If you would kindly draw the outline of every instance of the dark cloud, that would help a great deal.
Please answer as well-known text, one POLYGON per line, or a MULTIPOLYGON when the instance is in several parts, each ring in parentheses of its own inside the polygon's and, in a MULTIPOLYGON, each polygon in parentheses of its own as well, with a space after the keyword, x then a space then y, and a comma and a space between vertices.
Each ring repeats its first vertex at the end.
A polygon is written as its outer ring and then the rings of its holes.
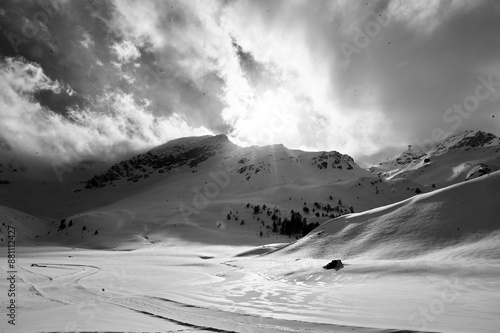
MULTIPOLYGON (((133 133, 127 138, 116 135, 118 128, 103 136, 104 141, 119 151, 155 144, 173 136, 202 131, 230 133, 239 144, 260 144, 283 143, 291 148, 338 150, 367 161, 406 146, 431 139, 436 128, 445 132, 469 128, 499 133, 499 92, 495 91, 486 99, 481 100, 477 110, 463 115, 451 110, 455 104, 463 103, 490 74, 500 82, 499 5, 494 1, 407 1, 395 0, 354 2, 345 0, 323 1, 210 1, 202 2, 176 1, 47 1, 3 1, 0 5, 0 51, 4 65, 13 58, 17 67, 35 64, 58 88, 48 88, 40 81, 30 88, 18 89, 9 71, 3 68, 6 92, 16 94, 25 109, 35 107, 37 101, 54 127, 80 126, 88 153, 96 142, 89 139, 96 130, 96 120, 113 119, 115 123, 134 124, 124 132, 133 133), (131 122, 133 108, 137 108, 138 117, 131 122), (115 109, 124 105, 127 112, 120 113, 115 109), (183 130, 175 132, 167 121, 183 130), (113 140, 129 140, 125 145, 113 140), (169 128, 170 134, 158 133, 169 128), (147 127, 139 130, 137 123, 147 127)), ((21 81, 31 82, 20 69, 21 81)), ((76 150, 66 141, 66 150, 76 150)))
POLYGON ((255 60, 251 52, 247 52, 233 39, 232 43, 236 51, 236 55, 238 56, 240 66, 245 76, 256 89, 262 82, 267 73, 264 66, 255 60))
MULTIPOLYGON (((138 103, 145 98, 151 98, 151 109, 158 116, 170 115, 177 110, 186 115, 188 120, 195 126, 203 125, 215 129, 221 129, 222 120, 219 115, 223 105, 217 96, 221 91, 221 80, 211 73, 207 73, 202 87, 198 87, 176 67, 175 62, 183 55, 177 54, 175 47, 169 50, 155 50, 145 45, 140 50, 140 56, 137 62, 116 66, 118 62, 116 55, 112 50, 112 46, 123 41, 123 36, 118 32, 110 28, 109 24, 116 12, 113 2, 91 1, 76 1, 47 3, 53 11, 51 16, 36 2, 23 2, 14 1, 1 3, 5 17, 10 19, 1 22, 3 30, 20 39, 20 43, 12 47, 7 34, 2 34, 0 38, 1 51, 4 56, 22 56, 29 61, 38 63, 49 77, 69 85, 75 92, 74 96, 48 91, 36 93, 35 98, 45 106, 64 115, 68 106, 84 107, 85 103, 85 96, 95 97, 107 90, 119 89, 124 92, 133 94, 138 103), (27 25, 34 25, 33 37, 25 34, 27 25), (39 20, 42 16, 47 18, 44 24, 39 20), (134 81, 126 81, 125 75, 129 76, 134 81)), ((189 13, 180 10, 166 12, 165 21, 165 29, 173 26, 180 29, 191 23, 189 13)))
MULTIPOLYGON (((5 17, 10 18, 2 22, 2 27, 5 33, 0 37, 0 48, 3 56, 21 56, 31 62, 38 63, 49 77, 69 85, 78 95, 95 95, 101 92, 107 86, 114 86, 119 79, 116 73, 109 69, 110 56, 107 51, 109 35, 102 18, 92 16, 98 9, 101 16, 106 16, 106 6, 101 5, 96 9, 94 5, 98 2, 86 2, 82 1, 68 2, 47 1, 43 2, 28 1, 24 2, 14 1, 1 2, 5 17), (93 44, 89 49, 81 43, 84 39, 83 32, 92 38, 93 44), (98 61, 108 65, 98 66, 98 61), (45 3, 45 8, 38 3, 45 3)), ((65 113, 65 107, 73 104, 82 105, 82 100, 75 97, 53 96, 47 93, 37 95, 41 103, 59 113, 65 113)))
MULTIPOLYGON (((491 73, 500 53, 500 45, 494 41, 500 30, 498 23, 500 11, 493 1, 483 1, 472 7, 465 5, 450 11, 448 2, 444 1, 439 3, 435 14, 430 18, 435 26, 431 31, 425 23, 411 24, 396 13, 392 14, 392 18, 376 37, 370 39, 370 45, 354 56, 346 71, 335 70, 333 74, 348 94, 344 100, 344 105, 363 106, 363 100, 367 100, 383 112, 393 123, 391 130, 400 138, 410 141, 430 138, 433 128, 440 127, 446 130, 453 126, 443 120, 443 111, 464 100, 467 96, 472 94, 479 83, 478 76, 491 73), (446 10, 452 13, 446 16, 446 10)), ((480 128, 494 132, 499 131, 499 124, 487 123, 483 120, 498 106, 498 98, 482 102, 475 115, 463 121, 462 128, 480 128)), ((366 20, 358 25, 364 28, 366 20)))
MULTIPOLYGON (((261 43, 265 43, 266 35, 276 35, 275 41, 283 48, 290 44, 302 45, 311 60, 323 64, 325 71, 330 70, 330 83, 326 88, 337 103, 337 112, 327 111, 321 114, 331 115, 331 120, 322 122, 333 131, 346 131, 335 127, 335 123, 356 119, 356 114, 361 117, 351 124, 351 129, 356 135, 344 134, 345 141, 332 139, 329 147, 343 149, 363 159, 371 155, 376 156, 377 151, 393 151, 388 147, 420 142, 431 139, 434 128, 442 128, 446 133, 455 129, 443 116, 443 112, 472 94, 479 83, 478 76, 486 77, 495 71, 500 53, 500 45, 496 41, 499 31, 500 6, 493 1, 470 2, 460 1, 422 1, 409 2, 395 1, 352 2, 348 1, 300 2, 290 4, 285 1, 273 1, 271 9, 267 1, 253 1, 244 7, 244 24, 254 29, 260 24, 264 25, 261 43), (356 139, 361 143, 366 141, 366 149, 352 144, 356 139), (380 117, 385 120, 368 123, 380 117), (369 142, 376 143, 376 148, 370 147, 369 142)), ((477 111, 469 117, 462 119, 461 128, 481 129, 498 133, 500 126, 493 116, 498 110, 499 96, 497 91, 492 97, 481 102, 477 111)), ((290 54, 291 59, 299 55, 290 54)), ((321 74, 311 73, 319 78, 321 74)), ((316 132, 311 131, 310 139, 316 132)), ((273 47, 270 43, 263 47, 273 47)))

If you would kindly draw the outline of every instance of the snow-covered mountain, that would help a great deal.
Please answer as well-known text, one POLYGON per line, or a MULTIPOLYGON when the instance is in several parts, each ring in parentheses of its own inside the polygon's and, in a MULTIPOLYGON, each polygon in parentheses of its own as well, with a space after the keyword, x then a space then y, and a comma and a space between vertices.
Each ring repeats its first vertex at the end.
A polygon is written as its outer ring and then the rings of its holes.
POLYGON ((0 224, 0 243, 7 243, 9 225, 15 227, 16 235, 16 240, 28 243, 36 242, 37 238, 45 235, 50 228, 49 224, 44 220, 23 212, 4 206, 0 206, 0 217, 2 221, 0 224))
POLYGON ((463 130, 456 133, 456 134, 449 136, 439 143, 432 149, 428 152, 435 155, 439 153, 443 153, 452 150, 462 148, 470 148, 487 147, 500 145, 500 138, 491 133, 487 133, 482 131, 467 130, 463 130))
POLYGON ((101 247, 114 247, 127 242, 137 244, 153 242, 161 242, 167 229, 169 235, 176 234, 185 238, 196 237, 198 228, 210 236, 211 242, 218 242, 229 234, 235 239, 242 238, 248 241, 262 233, 264 238, 280 238, 279 232, 273 231, 273 215, 281 219, 290 218, 290 210, 299 211, 309 224, 321 223, 335 216, 394 202, 414 195, 416 186, 410 182, 384 182, 376 176, 358 166, 350 156, 335 152, 308 152, 288 149, 282 145, 240 147, 230 142, 225 135, 183 138, 171 141, 148 152, 111 166, 108 170, 82 183, 77 190, 68 193, 64 199, 72 209, 68 209, 64 215, 58 214, 50 237, 58 237, 62 241, 101 247), (59 219, 72 222, 72 226, 59 230, 59 219), (258 215, 253 212, 255 206, 263 207, 258 215))
POLYGON ((333 175, 343 170, 348 171, 341 174, 351 174, 355 176, 368 175, 365 171, 358 167, 350 156, 341 154, 335 151, 331 152, 311 153, 288 150, 282 145, 259 147, 241 148, 229 141, 226 135, 211 136, 192 137, 173 140, 164 145, 155 148, 150 151, 114 165, 105 173, 97 175, 85 183, 85 189, 99 188, 115 184, 120 181, 125 180, 130 183, 135 182, 142 178, 147 178, 154 174, 169 174, 182 170, 190 169, 193 173, 207 166, 212 168, 211 162, 220 161, 235 168, 231 171, 243 176, 247 180, 260 177, 256 175, 277 173, 276 177, 284 174, 287 167, 299 167, 297 178, 305 175, 304 168, 310 168, 322 170, 321 174, 327 173, 333 175))
MULTIPOLYGON (((95 163, 88 163, 73 171, 61 182, 35 178, 21 179, 0 189, 0 243, 5 245, 13 226, 23 256, 19 263, 18 287, 26 304, 23 331, 60 331, 69 329, 42 319, 52 314, 74 318, 74 305, 97 299, 102 301, 93 326, 78 322, 86 331, 107 330, 111 317, 115 323, 129 317, 125 330, 133 326, 132 314, 148 314, 147 318, 165 318, 190 323, 170 330, 188 330, 194 326, 217 331, 242 332, 248 328, 279 327, 278 331, 289 330, 357 332, 377 331, 494 332, 498 325, 498 282, 500 251, 499 203, 500 171, 463 182, 433 191, 409 179, 411 175, 426 185, 417 174, 423 167, 429 180, 445 179, 438 186, 444 186, 450 167, 462 163, 464 154, 469 160, 490 161, 496 159, 498 146, 458 147, 430 155, 414 151, 404 153, 385 163, 386 168, 407 168, 407 172, 385 179, 358 166, 349 156, 336 152, 306 152, 288 149, 282 145, 243 148, 232 144, 224 135, 178 139, 112 166, 80 183, 74 181, 94 169, 95 163), (442 304, 443 313, 421 330, 421 311, 433 311, 435 304, 442 304), (248 318, 273 317, 277 310, 286 316, 290 326, 254 320, 247 327, 248 318), (341 259, 345 265, 339 271, 322 269, 331 259, 341 259), (285 233, 298 227, 301 233, 285 233), (310 326, 296 327, 302 320, 310 326)), ((170 322, 162 319, 157 327, 170 322)))
POLYGON ((20 193, 0 190, 1 204, 37 216, 44 216, 50 231, 49 235, 39 235, 44 240, 70 242, 84 246, 113 247, 126 243, 143 244, 147 238, 161 243, 167 229, 169 235, 176 234, 181 238, 189 238, 198 233, 193 228, 211 234, 211 240, 224 239, 229 234, 236 238, 250 239, 261 234, 266 238, 280 237, 273 224, 279 219, 291 218, 290 211, 300 212, 309 224, 322 223, 334 217, 353 212, 360 212, 405 200, 419 193, 432 192, 434 183, 438 188, 495 171, 492 161, 498 161, 500 147, 493 145, 496 139, 484 134, 473 135, 467 132, 440 145, 438 150, 427 153, 416 150, 407 151, 379 165, 379 176, 359 167, 350 156, 336 152, 307 152, 289 149, 281 145, 242 147, 235 145, 224 135, 182 138, 172 141, 119 163, 81 183, 67 182, 25 182, 14 188, 20 193), (252 211, 255 206, 266 207, 256 214, 252 211), (464 139, 468 142, 477 147, 463 146, 464 139))
POLYGON ((394 156, 384 161, 379 163, 378 165, 369 167, 368 170, 374 173, 381 174, 384 178, 388 178, 392 176, 392 174, 396 173, 400 170, 406 167, 414 162, 419 160, 423 156, 427 154, 421 150, 415 149, 417 150, 408 150, 394 156))
MULTIPOLYGON (((344 199, 357 210, 362 210, 393 202, 414 195, 418 186, 409 180, 387 182, 358 166, 350 156, 335 151, 327 152, 306 152, 298 150, 291 150, 281 145, 240 147, 230 142, 226 135, 183 138, 155 148, 150 151, 114 165, 108 170, 86 181, 76 192, 84 196, 89 195, 96 196, 112 192, 129 192, 135 195, 152 187, 167 187, 172 193, 178 191, 177 197, 188 201, 193 194, 192 188, 203 190, 204 185, 214 181, 215 175, 229 179, 220 194, 241 195, 243 202, 245 196, 258 197, 262 203, 278 204, 287 201, 305 200, 297 198, 307 198, 313 201, 333 200, 328 198, 344 199), (309 195, 300 195, 306 191, 309 195)), ((426 191, 422 188, 416 191, 426 191)))
POLYGON ((369 170, 387 180, 393 179, 409 179, 423 186, 439 188, 485 175, 500 169, 500 138, 492 134, 480 131, 464 130, 448 137, 427 152, 416 150, 406 151, 396 156, 369 168, 369 170))
MULTIPOLYGON (((290 218, 290 210, 299 211, 309 224, 321 223, 333 217, 355 211, 360 211, 403 200, 425 190, 410 180, 386 181, 358 166, 350 156, 336 152, 307 152, 289 149, 281 145, 242 147, 233 144, 225 135, 180 138, 117 164, 74 187, 71 182, 40 183, 35 186, 25 185, 33 195, 19 195, 20 201, 5 194, 4 204, 37 216, 47 216, 52 226, 50 235, 44 238, 58 237, 60 241, 111 247, 124 242, 144 242, 144 225, 148 225, 147 234, 149 238, 156 234, 156 241, 161 241, 166 226, 177 225, 176 232, 196 228, 224 237, 229 233, 236 237, 253 237, 261 232, 267 237, 276 237, 279 233, 273 231, 273 214, 282 219, 290 218), (246 205, 268 207, 262 215, 256 215, 246 205), (60 230, 59 225, 61 220, 72 221, 73 226, 60 230), (226 228, 229 214, 234 228, 226 228), (247 221, 243 227, 238 224, 242 220, 247 221), (50 194, 42 196, 41 189, 50 194), (93 237, 96 230, 99 236, 93 237)), ((182 235, 188 237, 197 233, 185 231, 182 235)), ((219 239, 214 234, 211 239, 219 239)))
POLYGON ((190 137, 173 140, 146 153, 136 156, 129 160, 121 162, 112 166, 107 172, 96 176, 86 182, 85 189, 98 188, 114 184, 114 182, 125 179, 129 182, 136 182, 142 178, 147 178, 154 173, 170 173, 185 167, 193 168, 217 154, 227 153, 235 149, 237 146, 231 143, 225 135, 190 137))

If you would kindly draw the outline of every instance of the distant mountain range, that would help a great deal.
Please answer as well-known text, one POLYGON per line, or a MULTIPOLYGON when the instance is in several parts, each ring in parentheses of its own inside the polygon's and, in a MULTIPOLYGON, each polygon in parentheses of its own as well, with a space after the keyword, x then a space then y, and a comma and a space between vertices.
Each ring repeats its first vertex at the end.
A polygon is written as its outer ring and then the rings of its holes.
MULTIPOLYGON (((365 169, 358 166, 350 156, 335 151, 325 152, 307 152, 289 149, 281 145, 238 147, 224 135, 180 138, 110 166, 98 165, 102 171, 82 181, 82 175, 92 175, 93 162, 70 171, 64 181, 46 181, 41 174, 27 179, 22 172, 14 172, 15 164, 2 164, 9 183, 0 184, 0 204, 5 206, 5 216, 15 216, 19 223, 25 223, 23 230, 36 230, 25 235, 25 239, 33 241, 79 244, 85 247, 133 247, 162 242, 173 237, 180 239, 206 234, 212 243, 223 242, 229 235, 243 243, 254 239, 280 239, 282 230, 296 230, 300 232, 345 214, 361 212, 396 203, 417 195, 492 173, 500 168, 500 148, 498 137, 484 132, 464 131, 449 137, 428 152, 415 149, 403 152, 375 166, 365 169), (286 219, 300 220, 304 227, 284 228, 282 222, 286 219), (30 228, 34 220, 45 228, 30 228)), ((204 238, 197 241, 209 241, 204 238)))
POLYGON ((465 130, 448 137, 426 153, 417 149, 403 152, 375 166, 367 169, 386 180, 403 179, 409 179, 424 186, 442 187, 485 175, 500 169, 500 138, 492 134, 479 131, 465 130))
POLYGON ((157 147, 146 153, 138 155, 128 160, 115 164, 105 173, 97 175, 85 183, 85 189, 99 188, 111 185, 123 179, 130 183, 136 182, 142 178, 147 178, 154 174, 169 174, 182 169, 190 169, 195 172, 204 167, 205 162, 212 158, 216 160, 222 158, 226 164, 231 164, 235 166, 234 171, 248 180, 259 174, 276 172, 282 174, 279 170, 271 170, 271 167, 290 167, 294 165, 304 165, 309 164, 317 169, 334 171, 341 170, 352 170, 356 167, 356 172, 362 172, 351 157, 334 151, 317 153, 293 152, 282 145, 259 147, 243 148, 231 143, 226 135, 191 137, 173 140, 164 145, 157 147), (256 161, 256 156, 262 151, 270 151, 267 155, 256 161))
POLYGON ((495 146, 500 145, 500 138, 493 134, 480 131, 467 130, 457 132, 457 133, 446 138, 435 146, 429 153, 434 154, 445 152, 461 148, 474 148, 495 146))

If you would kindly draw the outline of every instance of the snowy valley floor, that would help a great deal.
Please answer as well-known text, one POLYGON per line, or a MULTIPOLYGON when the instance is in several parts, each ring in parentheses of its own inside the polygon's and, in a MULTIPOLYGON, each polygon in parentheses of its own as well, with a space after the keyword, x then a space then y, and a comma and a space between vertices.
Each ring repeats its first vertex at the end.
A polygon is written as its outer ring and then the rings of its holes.
MULTIPOLYGON (((443 332, 496 332, 500 324, 500 263, 495 260, 475 262, 446 262, 434 260, 344 260, 345 267, 337 271, 322 269, 328 261, 313 259, 299 259, 277 254, 256 256, 261 250, 248 247, 192 245, 185 247, 154 247, 131 251, 88 250, 42 246, 17 248, 17 314, 15 327, 7 324, 7 299, 2 295, 0 309, 2 332, 55 332, 66 331, 119 332, 123 331, 220 332, 380 332, 418 331, 443 332)), ((0 290, 6 291, 8 280, 1 279, 0 290)), ((6 262, 0 267, 7 271, 6 262)), ((1 255, 5 259, 5 247, 1 255)))

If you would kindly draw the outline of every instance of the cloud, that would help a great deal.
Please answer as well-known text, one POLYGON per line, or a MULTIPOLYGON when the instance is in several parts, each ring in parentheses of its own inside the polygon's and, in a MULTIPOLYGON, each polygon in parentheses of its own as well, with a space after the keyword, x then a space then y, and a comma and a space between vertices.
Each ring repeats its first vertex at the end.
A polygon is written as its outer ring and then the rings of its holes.
POLYGON ((346 107, 338 87, 331 73, 335 65, 335 53, 331 50, 336 38, 335 33, 329 34, 330 18, 332 8, 323 6, 324 4, 297 1, 289 5, 278 1, 274 3, 242 1, 228 9, 223 22, 244 50, 249 53, 266 71, 251 96, 239 105, 230 104, 223 114, 227 122, 234 122, 234 135, 244 141, 255 144, 264 144, 270 140, 274 143, 283 143, 289 147, 318 150, 330 150, 334 149, 354 153, 364 150, 369 151, 377 149, 377 140, 373 140, 378 128, 386 126, 388 122, 380 111, 374 108, 357 109, 353 106, 346 107), (279 125, 271 125, 273 114, 287 114, 286 130, 275 130, 279 125))
POLYGON ((153 89, 148 89, 150 98, 171 109, 186 115, 196 125, 203 124, 217 132, 226 132, 230 125, 222 118, 221 111, 230 101, 232 97, 227 98, 230 89, 246 90, 247 82, 243 76, 231 37, 219 21, 225 4, 213 1, 182 2, 178 1, 144 1, 138 9, 135 1, 117 1, 112 19, 108 23, 114 33, 124 40, 129 41, 146 53, 140 60, 146 59, 146 66, 140 65, 139 69, 152 69, 156 74, 160 83, 153 89), (152 61, 147 60, 148 55, 152 61))
POLYGON ((462 15, 469 12, 479 5, 481 2, 472 2, 464 0, 421 0, 409 2, 400 0, 396 1, 391 1, 387 9, 395 19, 402 22, 408 26, 423 33, 429 34, 433 32, 440 26, 446 23, 447 19, 462 15))
MULTIPOLYGON (((394 151, 393 147, 401 147, 430 138, 435 127, 452 127, 443 118, 443 111, 462 101, 475 90, 479 75, 496 72, 493 59, 498 57, 500 49, 493 40, 500 27, 495 23, 500 9, 491 1, 476 2, 456 1, 427 1, 419 2, 393 1, 363 2, 341 1, 319 2, 296 1, 292 3, 284 1, 239 1, 227 11, 223 22, 244 50, 249 53, 273 75, 264 79, 272 82, 269 86, 286 90, 293 99, 282 99, 283 94, 274 93, 275 102, 266 101, 265 105, 279 105, 285 109, 290 119, 288 137, 278 134, 273 138, 293 147, 317 149, 336 149, 353 155, 364 163, 382 151, 394 151), (342 47, 347 45, 353 50, 348 59, 342 47), (347 60, 347 67, 338 66, 347 60)), ((498 123, 488 122, 498 108, 498 98, 493 96, 486 101, 482 101, 478 112, 463 121, 462 127, 497 132, 500 128, 498 123)), ((253 122, 247 133, 259 133, 258 122, 253 122)), ((256 138, 247 136, 249 141, 255 142, 256 138)))
POLYGON ((119 62, 123 63, 127 63, 140 57, 140 51, 136 48, 134 44, 129 41, 123 41, 120 43, 116 43, 112 45, 112 48, 114 52, 115 52, 119 62))
MULTIPOLYGON (((4 34, 0 36, 1 54, 11 57, 21 55, 47 77, 46 81, 37 80, 37 88, 12 88, 13 81, 6 83, 18 96, 18 102, 35 110, 29 117, 41 117, 54 126, 53 132, 62 131, 70 125, 82 128, 82 146, 77 140, 65 139, 61 145, 64 149, 86 154, 96 150, 98 156, 163 143, 167 136, 158 133, 161 129, 169 132, 168 138, 200 132, 226 133, 241 145, 282 143, 291 148, 315 150, 335 150, 350 154, 363 163, 431 137, 435 127, 448 131, 452 126, 444 116, 445 112, 474 92, 479 77, 497 73, 500 47, 496 40, 500 32, 498 21, 500 7, 493 1, 414 1, 390 0, 355 2, 346 0, 326 1, 245 1, 142 1, 122 0, 111 2, 75 1, 57 3, 57 13, 45 22, 33 19, 35 13, 41 10, 37 2, 3 2, 1 28, 22 37, 22 22, 28 21, 40 32, 19 46, 16 54, 4 34), (103 149, 88 137, 90 132, 103 140, 103 149), (114 121, 109 131, 100 124, 114 121), (58 86, 44 89, 41 82, 58 86), (114 132, 126 128, 131 131, 114 132)), ((496 93, 481 103, 478 111, 462 121, 461 127, 496 132, 500 130, 498 110, 499 97, 496 93)), ((16 126, 23 128, 21 120, 16 126)))
POLYGON ((59 94, 63 88, 59 82, 50 79, 37 64, 30 63, 20 58, 8 58, 0 63, 0 131, 7 142, 18 153, 32 156, 38 154, 50 161, 76 162, 89 158, 111 161, 131 152, 140 151, 178 137, 188 135, 203 135, 211 133, 207 128, 201 127, 194 128, 188 125, 182 115, 176 114, 157 118, 148 110, 146 104, 142 105, 137 104, 132 96, 118 90, 106 92, 93 100, 88 107, 81 109, 76 107, 69 110, 67 115, 63 116, 43 107, 32 97, 36 93, 45 89, 59 94))
POLYGON ((92 39, 88 32, 84 31, 82 31, 82 37, 85 38, 81 41, 80 42, 81 45, 86 48, 89 49, 95 46, 95 43, 92 39))

